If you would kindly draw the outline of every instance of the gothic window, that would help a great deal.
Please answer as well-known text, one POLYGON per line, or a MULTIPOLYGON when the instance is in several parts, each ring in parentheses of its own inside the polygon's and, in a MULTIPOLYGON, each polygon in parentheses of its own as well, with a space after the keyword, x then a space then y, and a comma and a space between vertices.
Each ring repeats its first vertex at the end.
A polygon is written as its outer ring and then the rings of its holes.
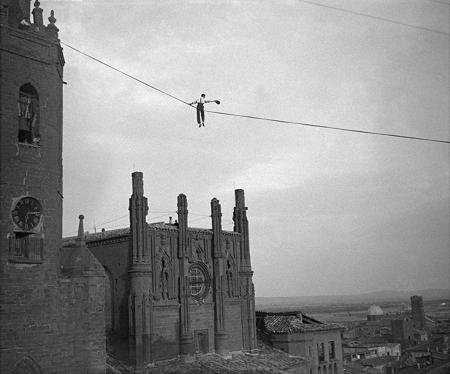
POLYGON ((160 281, 161 291, 161 295, 163 299, 169 299, 169 273, 167 265, 165 260, 164 257, 161 261, 161 277, 160 281))
POLYGON ((210 280, 209 275, 207 269, 205 265, 201 263, 195 263, 190 267, 189 272, 189 276, 190 294, 194 299, 200 300, 205 298, 209 290, 210 284, 210 280))
POLYGON ((227 288, 227 293, 228 297, 233 297, 234 295, 234 288, 233 281, 234 283, 233 274, 233 268, 231 262, 230 264, 230 260, 227 260, 226 270, 227 288))
POLYGON ((19 99, 17 104, 18 110, 18 142, 28 144, 39 145, 40 140, 39 121, 40 123, 39 103, 39 99, 36 89, 30 84, 24 84, 19 91, 19 99))
POLYGON ((334 359, 336 358, 335 349, 335 342, 333 341, 329 341, 328 352, 329 350, 329 359, 334 359))
POLYGON ((321 362, 325 361, 325 350, 324 343, 319 343, 321 344, 317 344, 318 356, 319 362, 321 362))

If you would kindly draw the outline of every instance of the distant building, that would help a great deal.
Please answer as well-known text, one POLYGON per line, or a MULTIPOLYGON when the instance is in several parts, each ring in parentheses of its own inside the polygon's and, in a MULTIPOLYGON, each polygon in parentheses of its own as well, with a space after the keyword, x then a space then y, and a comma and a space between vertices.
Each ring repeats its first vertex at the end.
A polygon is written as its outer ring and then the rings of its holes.
POLYGON ((398 358, 395 357, 385 356, 383 357, 375 357, 361 360, 360 363, 362 367, 362 373, 368 372, 369 373, 375 373, 384 374, 393 373, 397 371, 399 366, 400 366, 400 362, 398 358))
POLYGON ((304 357, 307 362, 307 373, 312 374, 343 374, 343 355, 341 339, 342 326, 334 324, 325 324, 298 311, 296 312, 282 312, 278 313, 264 312, 256 312, 257 327, 258 333, 260 338, 274 347, 282 350, 290 354, 304 357))
POLYGON ((370 321, 375 321, 380 320, 384 318, 384 313, 380 306, 374 304, 369 307, 367 315, 367 320, 370 321))
POLYGON ((413 334, 415 342, 417 343, 424 342, 428 340, 428 334, 427 332, 423 330, 415 329, 413 334))
POLYGON ((357 324, 353 327, 355 336, 355 338, 359 339, 380 338, 386 339, 387 342, 391 336, 390 326, 391 326, 389 319, 381 319, 374 321, 362 321, 361 323, 357 324))
POLYGON ((414 344, 414 332, 413 321, 409 318, 404 318, 400 319, 391 320, 392 338, 393 342, 397 342, 401 343, 402 347, 408 347, 414 344))
POLYGON ((425 326, 425 316, 423 304, 423 300, 422 296, 411 296, 411 308, 412 318, 414 323, 414 327, 418 328, 419 329, 423 329, 425 326))
POLYGON ((377 357, 395 357, 399 358, 401 355, 401 345, 398 343, 372 344, 362 343, 356 341, 345 343, 343 346, 344 357, 347 362, 353 361, 361 359, 367 359, 377 357))

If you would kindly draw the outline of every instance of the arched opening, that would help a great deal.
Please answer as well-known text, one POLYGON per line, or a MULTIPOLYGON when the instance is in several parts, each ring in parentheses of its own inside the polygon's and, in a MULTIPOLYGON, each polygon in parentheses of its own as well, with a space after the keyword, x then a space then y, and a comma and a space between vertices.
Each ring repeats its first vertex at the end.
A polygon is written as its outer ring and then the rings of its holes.
POLYGON ((31 84, 27 83, 27 84, 22 85, 19 91, 18 110, 18 142, 21 143, 39 145, 40 139, 40 118, 39 97, 37 91, 31 84))
POLYGON ((11 374, 42 374, 42 371, 38 364, 30 357, 26 356, 21 359, 15 364, 11 374))

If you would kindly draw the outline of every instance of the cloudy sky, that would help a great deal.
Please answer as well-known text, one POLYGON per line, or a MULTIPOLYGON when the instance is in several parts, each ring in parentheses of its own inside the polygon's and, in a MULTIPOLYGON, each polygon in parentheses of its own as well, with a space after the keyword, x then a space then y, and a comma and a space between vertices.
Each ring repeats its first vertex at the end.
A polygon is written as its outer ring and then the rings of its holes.
MULTIPOLYGON (((197 128, 194 109, 63 47, 66 60, 64 98, 64 235, 76 233, 78 214, 84 214, 89 231, 127 226, 132 171, 143 171, 145 192, 150 204, 149 223, 175 217, 177 194, 187 194, 191 226, 209 228, 210 199, 217 196, 222 205, 224 229, 231 230, 235 188, 245 188, 250 226, 250 244, 257 296, 280 296, 346 294, 386 289, 405 290, 449 287, 449 144, 350 133, 206 113, 206 128, 197 128)), ((211 99, 221 99, 221 105, 208 104, 208 109, 277 119, 428 138, 449 140, 449 0, 188 1, 41 1, 45 16, 54 8, 61 40, 187 102, 195 101, 203 91, 211 99)))

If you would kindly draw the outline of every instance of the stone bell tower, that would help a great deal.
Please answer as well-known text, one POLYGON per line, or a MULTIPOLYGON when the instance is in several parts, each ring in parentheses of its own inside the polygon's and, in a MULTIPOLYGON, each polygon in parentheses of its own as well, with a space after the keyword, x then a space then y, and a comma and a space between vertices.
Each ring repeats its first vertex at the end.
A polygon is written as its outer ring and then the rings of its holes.
POLYGON ((64 345, 62 340, 58 318, 61 306, 59 292, 60 254, 62 230, 62 95, 64 59, 58 37, 53 10, 44 26, 44 16, 38 0, 30 13, 30 0, 0 0, 0 306, 0 373, 65 372, 59 361, 59 353, 64 345))

